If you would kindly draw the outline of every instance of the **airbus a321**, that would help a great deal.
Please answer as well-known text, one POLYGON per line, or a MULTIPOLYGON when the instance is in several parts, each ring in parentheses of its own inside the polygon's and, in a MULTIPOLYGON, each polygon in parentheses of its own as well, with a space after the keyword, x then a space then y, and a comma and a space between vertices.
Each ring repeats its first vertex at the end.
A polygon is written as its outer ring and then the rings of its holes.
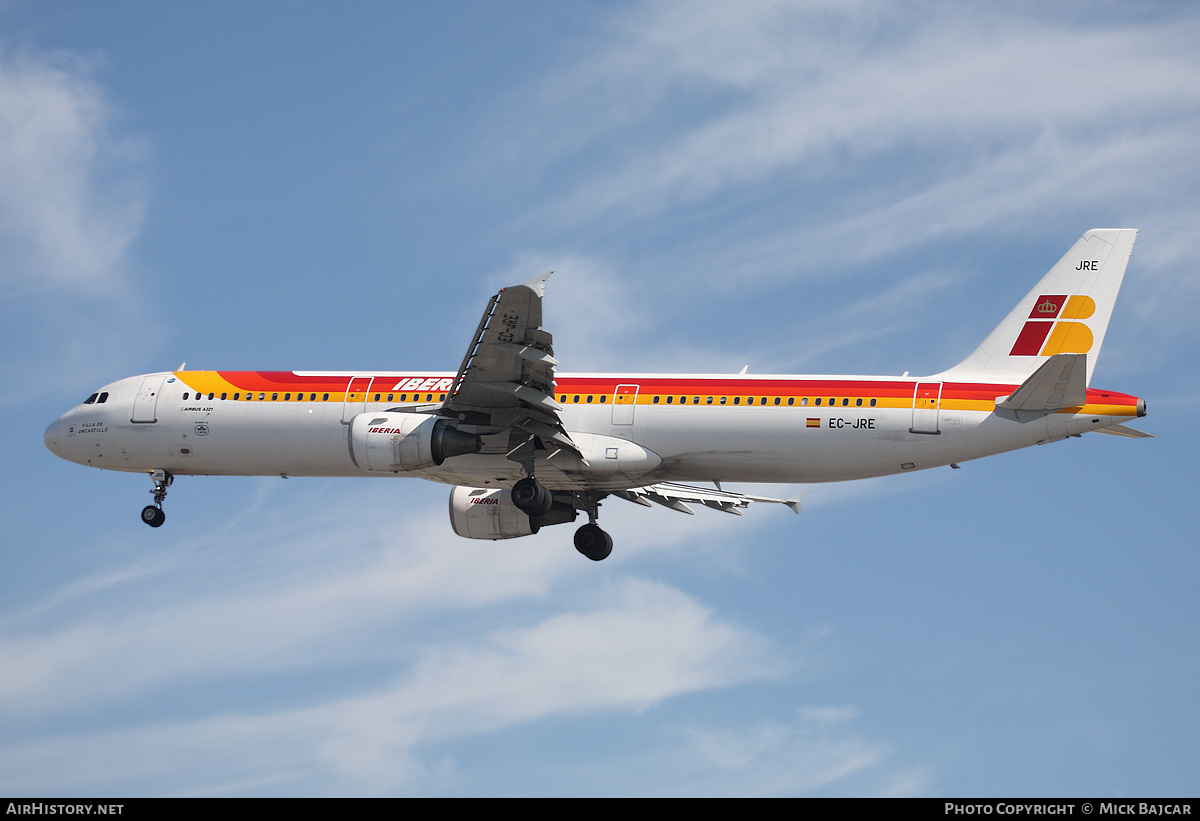
POLYGON ((781 502, 799 513, 799 499, 760 498, 723 489, 722 483, 817 483, 882 476, 944 466, 1094 431, 1138 438, 1150 436, 1124 424, 1147 413, 1142 398, 1088 386, 1136 236, 1134 229, 1099 229, 1086 232, 971 354, 948 371, 921 377, 559 373, 542 309, 546 276, 499 291, 488 304, 456 373, 390 372, 176 371, 129 377, 104 386, 46 428, 44 444, 59 457, 91 467, 150 474, 154 501, 140 513, 144 523, 157 528, 164 523, 163 501, 174 478, 181 475, 414 476, 450 485, 450 521, 457 535, 475 539, 512 539, 588 515, 573 537, 578 552, 597 562, 612 553, 612 538, 596 524, 601 501, 609 497, 691 513, 691 503, 738 515, 752 502, 781 502))

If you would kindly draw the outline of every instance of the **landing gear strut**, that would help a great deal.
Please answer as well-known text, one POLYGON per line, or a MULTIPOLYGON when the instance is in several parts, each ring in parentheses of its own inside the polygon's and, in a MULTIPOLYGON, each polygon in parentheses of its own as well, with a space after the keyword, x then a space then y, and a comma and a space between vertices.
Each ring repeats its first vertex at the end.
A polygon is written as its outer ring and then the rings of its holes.
POLYGON ((145 506, 141 512, 141 520, 152 527, 158 528, 165 522, 165 514, 162 509, 162 505, 167 495, 167 489, 173 482, 174 476, 161 469, 150 472, 151 477, 155 484, 155 488, 152 492, 154 497, 154 504, 145 506))

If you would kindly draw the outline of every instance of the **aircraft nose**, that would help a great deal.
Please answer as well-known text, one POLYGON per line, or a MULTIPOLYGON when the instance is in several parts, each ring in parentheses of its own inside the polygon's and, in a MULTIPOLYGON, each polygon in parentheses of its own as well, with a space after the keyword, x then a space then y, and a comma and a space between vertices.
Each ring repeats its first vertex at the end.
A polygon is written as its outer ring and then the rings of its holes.
POLYGON ((60 421, 56 420, 48 426, 44 434, 44 441, 45 445, 50 451, 56 455, 60 455, 58 448, 58 433, 60 421))

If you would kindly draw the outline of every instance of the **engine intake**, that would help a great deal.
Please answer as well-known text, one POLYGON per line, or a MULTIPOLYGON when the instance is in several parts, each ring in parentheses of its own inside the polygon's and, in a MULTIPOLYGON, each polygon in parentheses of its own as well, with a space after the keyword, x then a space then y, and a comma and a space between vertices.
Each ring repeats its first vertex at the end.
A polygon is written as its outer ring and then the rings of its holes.
POLYGON ((349 435, 352 460, 359 468, 374 471, 397 472, 415 470, 440 465, 449 457, 478 453, 483 443, 479 436, 462 432, 452 426, 447 420, 425 415, 394 413, 366 413, 355 416, 351 423, 349 435))

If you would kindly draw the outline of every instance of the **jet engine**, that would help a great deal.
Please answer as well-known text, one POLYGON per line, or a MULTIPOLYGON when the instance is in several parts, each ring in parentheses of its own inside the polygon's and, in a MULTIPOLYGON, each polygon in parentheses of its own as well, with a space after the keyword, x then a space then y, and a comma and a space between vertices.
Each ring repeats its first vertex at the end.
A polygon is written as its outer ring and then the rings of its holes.
POLYGON ((571 504, 555 502, 548 513, 539 517, 530 517, 515 506, 511 499, 511 490, 504 488, 485 489, 456 486, 451 490, 449 506, 452 528, 457 535, 468 538, 496 540, 514 538, 535 534, 543 526, 575 521, 577 512, 571 504))
POLYGON ((349 435, 352 459, 358 467, 366 470, 394 472, 415 470, 440 465, 449 457, 477 453, 483 445, 479 436, 458 431, 447 420, 421 414, 384 412, 359 414, 352 419, 349 435))

